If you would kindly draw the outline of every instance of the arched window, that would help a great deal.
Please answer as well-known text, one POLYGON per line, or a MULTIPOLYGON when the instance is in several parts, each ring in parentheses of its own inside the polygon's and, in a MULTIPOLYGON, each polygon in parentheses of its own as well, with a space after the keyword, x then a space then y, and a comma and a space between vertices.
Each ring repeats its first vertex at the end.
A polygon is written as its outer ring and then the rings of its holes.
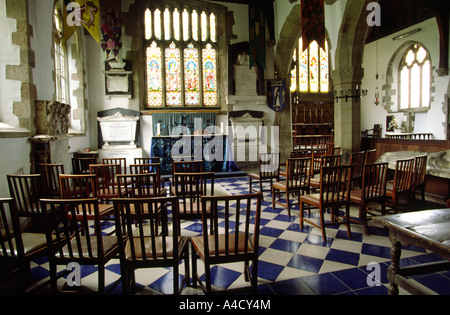
POLYGON ((67 49, 65 41, 63 40, 64 36, 64 29, 62 13, 61 8, 59 2, 55 2, 53 19, 54 31, 54 50, 55 72, 55 94, 56 101, 67 104, 69 103, 68 94, 68 82, 67 59, 67 49))
POLYGON ((419 44, 414 44, 408 48, 402 57, 399 68, 399 110, 425 110, 429 109, 431 100, 431 61, 429 53, 424 47, 419 44))
POLYGON ((328 93, 330 88, 329 85, 329 59, 328 44, 326 43, 325 51, 320 47, 316 41, 313 41, 307 49, 303 52, 303 47, 302 38, 300 37, 298 44, 298 48, 294 49, 293 62, 293 67, 291 73, 291 92, 310 93, 328 93))
POLYGON ((146 69, 147 89, 147 107, 152 108, 175 108, 186 107, 193 108, 218 107, 218 99, 217 70, 218 61, 217 38, 217 27, 216 14, 206 9, 184 7, 164 7, 156 6, 145 10, 146 69))

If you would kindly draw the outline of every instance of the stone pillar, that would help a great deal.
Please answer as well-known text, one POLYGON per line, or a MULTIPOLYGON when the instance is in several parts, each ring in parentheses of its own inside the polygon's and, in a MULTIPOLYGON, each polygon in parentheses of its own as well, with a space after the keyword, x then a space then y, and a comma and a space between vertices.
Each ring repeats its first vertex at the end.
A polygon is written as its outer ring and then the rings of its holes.
MULTIPOLYGON (((361 99, 353 97, 336 99, 334 104, 335 112, 335 146, 341 147, 341 153, 347 153, 356 152, 360 150, 361 136, 361 99)), ((334 89, 340 97, 342 89, 344 95, 356 95, 357 85, 361 90, 361 82, 364 75, 364 68, 351 68, 341 68, 331 72, 331 77, 333 81, 334 89)))

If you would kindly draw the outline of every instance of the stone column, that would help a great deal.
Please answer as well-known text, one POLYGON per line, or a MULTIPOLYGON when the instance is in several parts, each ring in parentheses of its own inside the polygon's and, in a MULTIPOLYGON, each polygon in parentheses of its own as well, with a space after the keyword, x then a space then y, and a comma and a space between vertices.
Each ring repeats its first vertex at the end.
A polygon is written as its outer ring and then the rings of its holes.
MULTIPOLYGON (((355 152, 360 150, 361 136, 361 98, 350 97, 348 98, 341 98, 335 101, 334 105, 335 111, 335 146, 341 147, 341 153, 348 153, 355 152)), ((342 89, 344 95, 356 95, 357 85, 361 90, 361 82, 364 75, 364 69, 351 67, 352 68, 341 68, 331 72, 331 77, 333 81, 334 89, 340 97, 342 89)))

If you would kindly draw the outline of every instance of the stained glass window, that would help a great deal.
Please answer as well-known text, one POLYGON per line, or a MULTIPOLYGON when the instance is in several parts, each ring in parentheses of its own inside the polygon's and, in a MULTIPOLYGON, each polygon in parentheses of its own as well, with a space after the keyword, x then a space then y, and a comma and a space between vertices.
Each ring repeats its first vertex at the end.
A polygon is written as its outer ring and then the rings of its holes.
POLYGON ((185 78, 185 101, 186 105, 191 106, 200 106, 200 93, 199 86, 200 88, 199 75, 199 57, 198 48, 197 50, 191 42, 184 51, 185 78))
POLYGON ((291 72, 291 92, 314 93, 329 93, 329 57, 327 42, 325 52, 315 41, 310 44, 309 48, 303 51, 303 45, 301 37, 298 43, 298 48, 294 50, 293 61, 293 69, 291 72))
POLYGON ((217 86, 216 63, 216 52, 209 43, 202 52, 203 58, 203 88, 204 102, 206 106, 217 106, 217 86))
POLYGON ((180 51, 173 42, 165 51, 165 57, 166 65, 165 63, 166 75, 166 99, 167 105, 172 106, 181 106, 181 68, 180 51))
POLYGON ((148 107, 154 108, 195 107, 205 107, 218 106, 218 99, 217 68, 218 62, 217 43, 218 39, 216 13, 206 10, 198 11, 185 7, 181 10, 167 6, 163 10, 148 8, 144 13, 146 49, 147 56, 146 60, 148 107))
POLYGON ((162 79, 162 55, 161 48, 156 45, 158 44, 154 41, 147 49, 147 81, 148 105, 152 107, 158 107, 163 105, 162 98, 163 100, 162 79))
POLYGON ((399 75, 399 86, 400 94, 399 98, 400 110, 405 110, 414 109, 412 110, 429 109, 431 98, 431 63, 429 54, 425 48, 418 44, 414 44, 407 49, 400 62, 399 75))

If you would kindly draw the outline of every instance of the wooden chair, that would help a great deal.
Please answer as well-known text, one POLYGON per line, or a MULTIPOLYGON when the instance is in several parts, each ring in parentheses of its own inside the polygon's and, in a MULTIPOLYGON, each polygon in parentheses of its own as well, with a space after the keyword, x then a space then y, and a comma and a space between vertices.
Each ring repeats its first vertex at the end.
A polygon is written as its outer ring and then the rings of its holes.
POLYGON ((120 174, 127 174, 127 162, 126 158, 103 158, 102 160, 102 164, 119 164, 120 166, 120 174))
POLYGON ((298 197, 305 193, 309 193, 310 189, 311 158, 307 157, 306 158, 288 159, 287 164, 286 182, 277 182, 273 183, 272 192, 272 206, 275 210, 275 204, 281 205, 287 209, 289 217, 291 214, 290 210, 291 206, 290 194, 298 194, 298 197), (286 196, 286 203, 283 203, 275 199, 277 194, 279 199, 282 190, 286 196))
POLYGON ((447 208, 449 208, 450 210, 450 199, 448 200, 447 201, 447 208))
MULTIPOLYGON (((0 198, 0 263, 2 266, 2 273, 5 277, 0 277, 0 283, 10 283, 8 280, 17 273, 19 277, 18 286, 18 293, 25 294, 27 289, 27 284, 30 279, 30 262, 35 259, 42 256, 47 256, 48 252, 47 243, 44 233, 22 233, 20 226, 19 217, 15 202, 13 198, 0 198), (12 267, 7 271, 7 266, 12 267)), ((8 287, 8 290, 13 289, 8 287)))
POLYGON ((119 194, 119 198, 137 198, 154 197, 165 196, 167 191, 161 186, 159 174, 155 173, 145 173, 143 174, 121 174, 117 175, 118 190, 119 194))
POLYGON ((259 236, 262 193, 249 195, 223 196, 202 197, 202 235, 191 238, 192 248, 193 286, 196 287, 198 281, 204 292, 208 294, 212 292, 211 276, 211 265, 225 263, 244 261, 244 273, 246 282, 250 280, 253 289, 256 289, 258 272, 259 236), (206 288, 202 283, 197 274, 197 256, 203 261, 205 268, 205 276, 206 288), (212 219, 210 223, 214 227, 209 227, 210 233, 208 235, 208 224, 209 208, 212 214, 212 219), (224 224, 219 233, 219 218, 224 218, 224 224), (230 223, 230 218, 236 218, 235 224, 230 223), (224 209, 219 211, 219 203, 224 205, 224 209), (252 261, 251 271, 249 264, 252 261))
POLYGON ((183 281, 189 286, 189 262, 188 239, 179 235, 179 231, 174 227, 172 235, 169 235, 169 220, 168 209, 170 204, 172 207, 172 221, 174 226, 178 226, 179 222, 176 197, 162 197, 158 198, 122 198, 113 200, 115 212, 117 237, 119 241, 119 248, 122 282, 122 290, 124 294, 129 294, 131 285, 134 285, 135 279, 134 270, 140 268, 163 267, 173 267, 173 290, 174 294, 179 294, 183 288, 183 281), (181 285, 181 290, 179 290, 179 265, 184 258, 185 268, 185 276, 181 285))
POLYGON ((394 213, 398 213, 398 205, 400 196, 405 196, 408 204, 410 202, 412 182, 412 177, 414 166, 414 158, 409 159, 399 160, 396 161, 396 166, 393 180, 388 182, 386 192, 386 196, 390 198, 390 201, 388 198, 388 205, 392 207, 394 213))
POLYGON ((365 159, 364 163, 367 164, 371 164, 376 163, 376 156, 377 152, 376 149, 371 149, 373 150, 366 150, 365 153, 365 159))
MULTIPOLYGON (((290 158, 303 158, 307 157, 311 158, 312 154, 313 153, 309 150, 303 149, 301 150, 299 150, 291 151, 290 156, 290 158)), ((287 173, 287 170, 284 168, 280 168, 280 176, 282 177, 286 177, 287 173)))
MULTIPOLYGON (((174 183, 173 187, 174 194, 177 198, 178 202, 179 220, 191 220, 200 219, 202 215, 201 210, 201 196, 214 195, 214 172, 199 172, 197 173, 174 173, 174 183)), ((182 226, 178 226, 180 232, 182 226)))
POLYGON ((328 151, 328 149, 326 148, 316 148, 312 149, 312 160, 313 158, 312 167, 312 176, 317 175, 315 174, 320 174, 321 163, 321 159, 322 157, 327 155, 328 151))
POLYGON ((381 207, 381 214, 384 215, 386 211, 385 204, 386 206, 386 185, 387 179, 388 163, 375 163, 373 164, 368 164, 364 165, 362 179, 362 184, 361 188, 351 190, 350 197, 351 202, 359 205, 359 221, 356 222, 363 225, 366 235, 369 235, 369 232, 367 222, 367 216, 369 203, 378 203, 381 207))
POLYGON ((169 188, 172 194, 175 194, 173 186, 173 184, 175 181, 174 174, 177 173, 195 173, 204 172, 204 162, 201 160, 177 160, 173 159, 172 162, 172 168, 171 177, 169 180, 169 188))
POLYGON ((140 164, 130 164, 130 174, 138 174, 153 173, 157 173, 160 177, 160 163, 152 163, 148 164, 146 163, 142 163, 140 164))
POLYGON ((161 158, 159 157, 148 157, 146 158, 134 158, 134 164, 150 164, 161 163, 161 158))
POLYGON ((280 153, 260 153, 259 156, 259 173, 257 174, 252 173, 248 174, 249 180, 249 190, 251 194, 254 191, 262 193, 267 190, 263 190, 263 182, 270 182, 270 188, 268 191, 272 192, 273 182, 279 180, 280 172, 280 153), (259 182, 259 189, 253 189, 253 181, 259 182))
POLYGON ((65 173, 64 169, 64 165, 62 163, 48 164, 42 164, 42 163, 38 165, 39 172, 42 176, 43 187, 44 191, 43 196, 45 198, 59 198, 61 194, 59 183, 59 175, 65 173))
POLYGON ((110 199, 118 197, 119 194, 116 175, 122 174, 120 164, 92 164, 89 166, 90 174, 95 174, 97 177, 97 198, 103 203, 109 203, 110 199))
MULTIPOLYGON (((323 168, 321 167, 337 166, 341 165, 341 155, 325 155, 320 157, 320 165, 319 169, 323 168)), ((310 188, 313 189, 319 189, 320 187, 321 176, 319 175, 314 176, 311 174, 310 184, 310 188)), ((316 166, 317 168, 317 163, 316 166)))
POLYGON ((25 174, 23 175, 7 175, 7 178, 10 195, 15 201, 19 217, 25 217, 31 219, 29 226, 25 227, 25 230, 32 230, 43 231, 42 213, 39 201, 44 196, 44 192, 42 182, 42 174, 25 174))
MULTIPOLYGON (((84 199, 95 198, 98 200, 97 178, 95 174, 61 174, 59 177, 60 181, 61 193, 60 199, 84 199)), ((113 214, 113 206, 108 204, 98 204, 100 218, 105 218, 113 214)), ((88 219, 94 219, 94 209, 90 209, 88 219)))
POLYGON ((416 193, 419 189, 421 192, 421 197, 424 202, 425 200, 425 189, 426 175, 427 159, 428 155, 424 155, 416 157, 415 156, 412 184, 412 197, 414 201, 416 198, 416 193))
POLYGON ((89 165, 93 164, 97 164, 97 158, 91 157, 76 157, 72 158, 72 170, 73 174, 89 174, 90 170, 89 169, 89 165))
POLYGON ((353 168, 352 171, 352 180, 351 184, 353 189, 354 189, 356 185, 358 187, 362 187, 362 180, 363 168, 365 164, 365 159, 366 155, 364 151, 359 152, 351 153, 350 158, 350 166, 351 164, 353 168))
POLYGON ((98 293, 103 294, 105 290, 105 267, 106 263, 117 255, 118 251, 118 242, 116 236, 103 236, 100 221, 100 214, 98 201, 97 197, 88 199, 42 199, 41 204, 43 209, 48 209, 44 215, 46 226, 46 234, 49 251, 50 276, 52 293, 58 293, 58 288, 57 281, 58 277, 57 272, 57 266, 62 264, 65 268, 69 263, 78 263, 81 265, 98 265, 98 293), (58 226, 50 223, 55 222, 62 213, 57 209, 63 209, 61 222, 58 226))
POLYGON ((322 167, 321 170, 320 189, 320 193, 311 194, 300 196, 300 228, 303 228, 304 221, 322 230, 322 235, 325 242, 327 241, 325 227, 329 225, 343 224, 347 225, 348 238, 351 239, 350 222, 350 188, 351 168, 350 164, 341 166, 322 167), (303 213, 305 204, 319 209, 320 219, 320 223, 317 224, 305 218, 303 213), (325 223, 325 212, 327 208, 331 209, 331 223, 325 223), (338 212, 340 207, 345 206, 345 221, 341 220, 338 212))

